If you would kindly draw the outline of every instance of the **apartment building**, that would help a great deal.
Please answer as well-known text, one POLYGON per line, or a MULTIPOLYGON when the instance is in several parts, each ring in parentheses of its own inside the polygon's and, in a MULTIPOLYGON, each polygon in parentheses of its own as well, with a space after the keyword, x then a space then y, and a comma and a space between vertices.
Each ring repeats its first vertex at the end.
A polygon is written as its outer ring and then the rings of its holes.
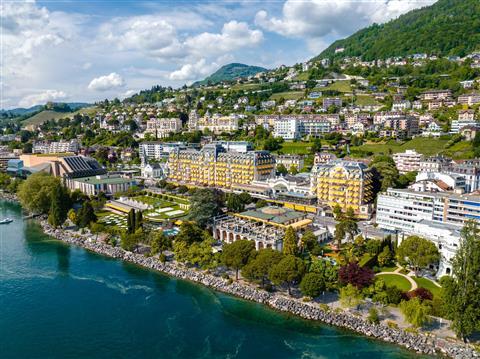
POLYGON ((161 160, 167 158, 170 152, 177 148, 186 149, 186 144, 182 142, 168 142, 150 141, 146 141, 139 144, 139 155, 142 160, 161 160))
POLYGON ((397 153, 392 156, 394 161, 397 168, 401 174, 413 171, 418 171, 420 168, 420 163, 423 158, 423 155, 418 153, 414 150, 407 150, 402 153, 397 153))
POLYGON ((216 134, 220 134, 226 132, 236 132, 239 128, 239 116, 234 114, 228 116, 224 116, 216 114, 212 116, 207 115, 197 119, 196 126, 195 130, 206 131, 210 131, 216 134))
POLYGON ((168 137, 172 133, 176 133, 181 131, 182 125, 180 118, 154 118, 147 121, 147 125, 145 133, 153 134, 157 138, 164 138, 168 137))
POLYGON ((74 140, 68 141, 43 142, 38 141, 34 143, 32 149, 32 153, 37 154, 44 154, 67 153, 78 153, 80 146, 78 141, 75 138, 74 140))
POLYGON ((476 104, 480 103, 480 93, 472 93, 468 94, 460 95, 458 98, 458 103, 461 104, 465 104, 469 106, 472 106, 476 104))
POLYGON ((338 107, 338 108, 342 107, 342 99, 337 97, 338 98, 324 98, 323 101, 323 109, 326 110, 332 106, 338 107))
POLYGON ((325 163, 320 163, 313 166, 311 177, 313 190, 317 195, 320 204, 325 204, 333 208, 338 205, 345 211, 349 208, 353 209, 359 218, 370 218, 372 212, 373 192, 373 173, 364 163, 352 161, 335 160, 325 163))
POLYGON ((303 169, 304 165, 304 157, 300 155, 279 155, 275 156, 276 165, 283 164, 288 171, 293 166, 299 171, 303 169))
POLYGON ((425 101, 440 100, 447 100, 451 98, 452 94, 451 90, 447 89, 448 90, 434 90, 423 92, 420 96, 421 100, 425 101))
POLYGON ((282 138, 286 140, 293 140, 298 139, 302 137, 300 126, 300 122, 298 118, 292 117, 294 118, 281 118, 275 121, 274 124, 273 136, 275 137, 282 138))
POLYGON ((174 182, 195 185, 219 187, 231 189, 234 184, 249 184, 253 181, 261 180, 265 180, 274 176, 275 170, 275 161, 268 151, 251 151, 244 153, 232 151, 226 151, 222 146, 214 144, 209 144, 204 146, 201 150, 195 150, 191 149, 183 150, 177 149, 170 154, 168 161, 169 180, 174 182))

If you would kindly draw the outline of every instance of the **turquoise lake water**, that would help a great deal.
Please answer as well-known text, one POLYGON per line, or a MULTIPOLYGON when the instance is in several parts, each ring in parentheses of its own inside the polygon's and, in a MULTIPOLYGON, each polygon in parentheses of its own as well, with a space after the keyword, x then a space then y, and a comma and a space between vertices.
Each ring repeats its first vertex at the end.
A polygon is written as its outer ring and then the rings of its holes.
POLYGON ((14 219, 14 223, 0 226, 0 358, 227 358, 412 358, 417 356, 398 347, 373 340, 345 331, 276 312, 260 305, 237 299, 185 281, 176 280, 130 264, 96 255, 80 248, 69 246, 45 236, 33 221, 23 221, 19 206, 0 202, 0 218, 9 217, 14 219))

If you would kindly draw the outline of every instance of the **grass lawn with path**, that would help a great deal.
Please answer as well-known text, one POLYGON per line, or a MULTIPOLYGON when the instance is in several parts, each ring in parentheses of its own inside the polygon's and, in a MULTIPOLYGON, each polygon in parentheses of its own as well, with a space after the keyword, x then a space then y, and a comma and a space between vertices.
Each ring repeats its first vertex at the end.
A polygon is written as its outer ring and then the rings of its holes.
POLYGON ((392 273, 393 274, 380 274, 376 276, 382 278, 387 286, 395 286, 398 288, 403 291, 407 291, 411 290, 411 285, 409 281, 407 279, 400 275, 392 273))
POLYGON ((442 293, 441 287, 439 287, 436 285, 430 280, 426 278, 416 277, 412 277, 419 287, 422 287, 429 290, 434 296, 435 297, 441 297, 442 293))

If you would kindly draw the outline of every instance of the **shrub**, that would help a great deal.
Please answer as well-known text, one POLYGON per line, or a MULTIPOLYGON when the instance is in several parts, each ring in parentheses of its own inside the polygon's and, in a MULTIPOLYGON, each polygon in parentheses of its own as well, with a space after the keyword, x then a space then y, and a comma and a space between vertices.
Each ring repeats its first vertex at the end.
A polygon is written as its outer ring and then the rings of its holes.
POLYGON ((409 299, 418 298, 422 301, 427 300, 431 300, 433 299, 433 295, 430 290, 427 289, 422 287, 418 287, 418 288, 414 290, 407 293, 408 300, 409 299))

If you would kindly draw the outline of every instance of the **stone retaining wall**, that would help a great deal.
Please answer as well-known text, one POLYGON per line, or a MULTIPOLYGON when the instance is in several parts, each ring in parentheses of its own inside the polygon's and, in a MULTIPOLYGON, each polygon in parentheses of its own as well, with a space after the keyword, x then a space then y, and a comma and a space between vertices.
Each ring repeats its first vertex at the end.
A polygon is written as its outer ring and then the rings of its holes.
POLYGON ((277 293, 269 293, 258 289, 250 285, 237 282, 230 283, 225 279, 202 271, 189 268, 174 262, 163 263, 153 257, 146 257, 140 254, 128 252, 120 248, 97 242, 88 236, 53 228, 44 220, 40 220, 41 224, 45 233, 62 241, 79 246, 103 255, 128 261, 147 268, 153 269, 174 277, 195 282, 228 294, 267 305, 273 309, 294 314, 306 319, 321 321, 328 324, 348 329, 364 335, 399 345, 419 353, 432 355, 442 354, 452 358, 476 358, 480 357, 478 353, 470 347, 459 342, 451 342, 432 336, 411 333, 400 329, 391 328, 383 324, 375 325, 369 323, 363 319, 347 312, 325 311, 315 304, 306 302, 277 293))

